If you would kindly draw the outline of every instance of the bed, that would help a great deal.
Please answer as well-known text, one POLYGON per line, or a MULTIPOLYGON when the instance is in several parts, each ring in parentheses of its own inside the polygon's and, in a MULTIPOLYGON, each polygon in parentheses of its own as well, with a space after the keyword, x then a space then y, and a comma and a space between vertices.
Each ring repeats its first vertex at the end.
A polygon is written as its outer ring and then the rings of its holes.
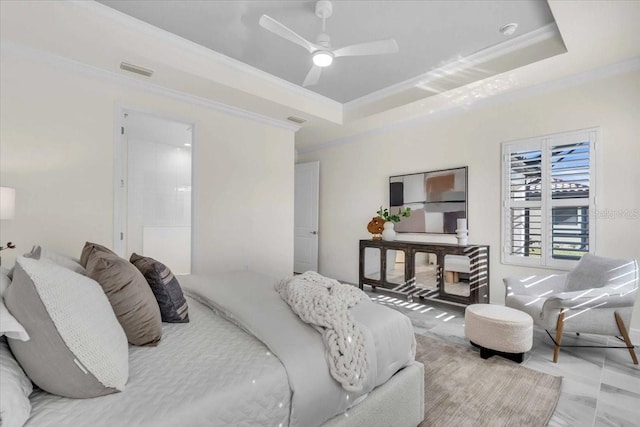
POLYGON ((361 392, 347 392, 329 376, 327 367, 318 368, 317 361, 324 360, 323 344, 318 333, 295 317, 273 289, 276 279, 252 272, 237 272, 212 276, 178 276, 189 305, 190 323, 162 323, 162 340, 157 347, 129 346, 129 378, 124 391, 95 398, 73 399, 57 396, 38 389, 31 394, 31 415, 25 426, 115 426, 313 426, 416 426, 422 421, 424 408, 424 369, 407 350, 406 335, 413 334, 409 321, 398 312, 367 301, 352 308, 352 315, 365 331, 369 350, 374 353, 371 378, 361 392), (303 350, 296 356, 283 354, 291 346, 303 350), (277 326, 278 318, 285 322, 293 321, 293 326, 277 326), (305 336, 295 335, 299 329, 305 336), (275 327, 280 333, 270 333, 275 327))

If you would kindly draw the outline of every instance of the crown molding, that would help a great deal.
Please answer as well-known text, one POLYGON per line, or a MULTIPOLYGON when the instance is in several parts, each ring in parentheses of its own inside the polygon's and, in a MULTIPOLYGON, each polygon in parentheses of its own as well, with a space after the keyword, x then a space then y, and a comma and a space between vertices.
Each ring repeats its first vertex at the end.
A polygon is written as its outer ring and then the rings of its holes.
POLYGON ((230 115, 247 119, 260 123, 296 132, 302 127, 289 122, 276 119, 226 104, 184 92, 168 88, 142 79, 121 74, 83 63, 61 56, 39 50, 16 43, 3 40, 0 44, 0 51, 2 56, 7 55, 42 63, 94 78, 151 93, 164 96, 191 104, 225 113, 230 115))
POLYGON ((472 111, 513 101, 529 98, 565 88, 567 88, 589 82, 603 79, 620 74, 640 70, 640 57, 636 56, 627 60, 607 65, 569 76, 495 95, 489 98, 480 100, 470 105, 454 105, 450 107, 433 113, 394 122, 390 124, 360 132, 347 136, 338 138, 308 147, 298 148, 297 153, 304 154, 322 150, 362 139, 400 130, 408 129, 423 124, 457 116, 472 111))
POLYGON ((444 77, 449 76, 472 69, 478 65, 506 55, 560 35, 557 25, 553 22, 535 30, 490 47, 486 48, 464 57, 459 57, 445 63, 421 75, 382 89, 343 104, 345 115, 354 110, 366 104, 380 101, 385 98, 415 87, 427 85, 444 77))
POLYGON ((231 68, 239 72, 248 74, 261 79, 268 83, 285 90, 307 98, 312 101, 320 103, 339 110, 342 114, 343 104, 339 102, 263 71, 184 38, 102 4, 92 0, 65 0, 69 3, 123 26, 150 36, 166 44, 199 57, 231 68))

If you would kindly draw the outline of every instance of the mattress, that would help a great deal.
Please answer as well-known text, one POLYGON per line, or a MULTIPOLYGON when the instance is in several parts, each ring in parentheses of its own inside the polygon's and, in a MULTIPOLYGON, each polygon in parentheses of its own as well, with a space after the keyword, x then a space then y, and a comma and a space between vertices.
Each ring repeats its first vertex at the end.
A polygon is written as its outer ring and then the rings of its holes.
POLYGON ((188 297, 190 324, 163 324, 163 336, 158 347, 142 347, 130 346, 129 368, 130 376, 124 392, 88 399, 71 399, 57 396, 38 390, 31 395, 32 414, 25 426, 178 426, 288 426, 291 396, 286 371, 280 361, 258 340, 217 315, 197 301, 188 297))

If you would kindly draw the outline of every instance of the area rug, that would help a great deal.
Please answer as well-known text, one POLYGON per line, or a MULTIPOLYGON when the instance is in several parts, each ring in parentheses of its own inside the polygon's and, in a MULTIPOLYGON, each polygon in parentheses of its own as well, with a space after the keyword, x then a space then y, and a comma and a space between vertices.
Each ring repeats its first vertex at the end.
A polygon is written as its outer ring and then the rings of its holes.
POLYGON ((478 352, 437 339, 416 334, 417 350, 416 359, 425 365, 425 420, 419 425, 423 427, 456 426, 537 426, 546 426, 555 408, 559 398, 562 378, 535 371, 502 358, 494 356, 486 360, 481 359, 478 352))

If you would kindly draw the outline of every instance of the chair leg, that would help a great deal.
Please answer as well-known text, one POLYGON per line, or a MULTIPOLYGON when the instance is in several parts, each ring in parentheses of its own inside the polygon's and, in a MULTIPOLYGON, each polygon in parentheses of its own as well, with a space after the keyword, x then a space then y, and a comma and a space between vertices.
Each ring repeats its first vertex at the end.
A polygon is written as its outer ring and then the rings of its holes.
POLYGON ((628 349, 634 364, 638 365, 638 360, 636 355, 635 350, 631 341, 624 323, 618 312, 614 312, 614 314, 618 328, 621 334, 628 349))
POLYGON ((560 347, 564 325, 565 312, 562 310, 557 319, 556 332, 556 338, 555 340, 556 344, 554 349, 553 358, 553 363, 557 363, 560 347))

